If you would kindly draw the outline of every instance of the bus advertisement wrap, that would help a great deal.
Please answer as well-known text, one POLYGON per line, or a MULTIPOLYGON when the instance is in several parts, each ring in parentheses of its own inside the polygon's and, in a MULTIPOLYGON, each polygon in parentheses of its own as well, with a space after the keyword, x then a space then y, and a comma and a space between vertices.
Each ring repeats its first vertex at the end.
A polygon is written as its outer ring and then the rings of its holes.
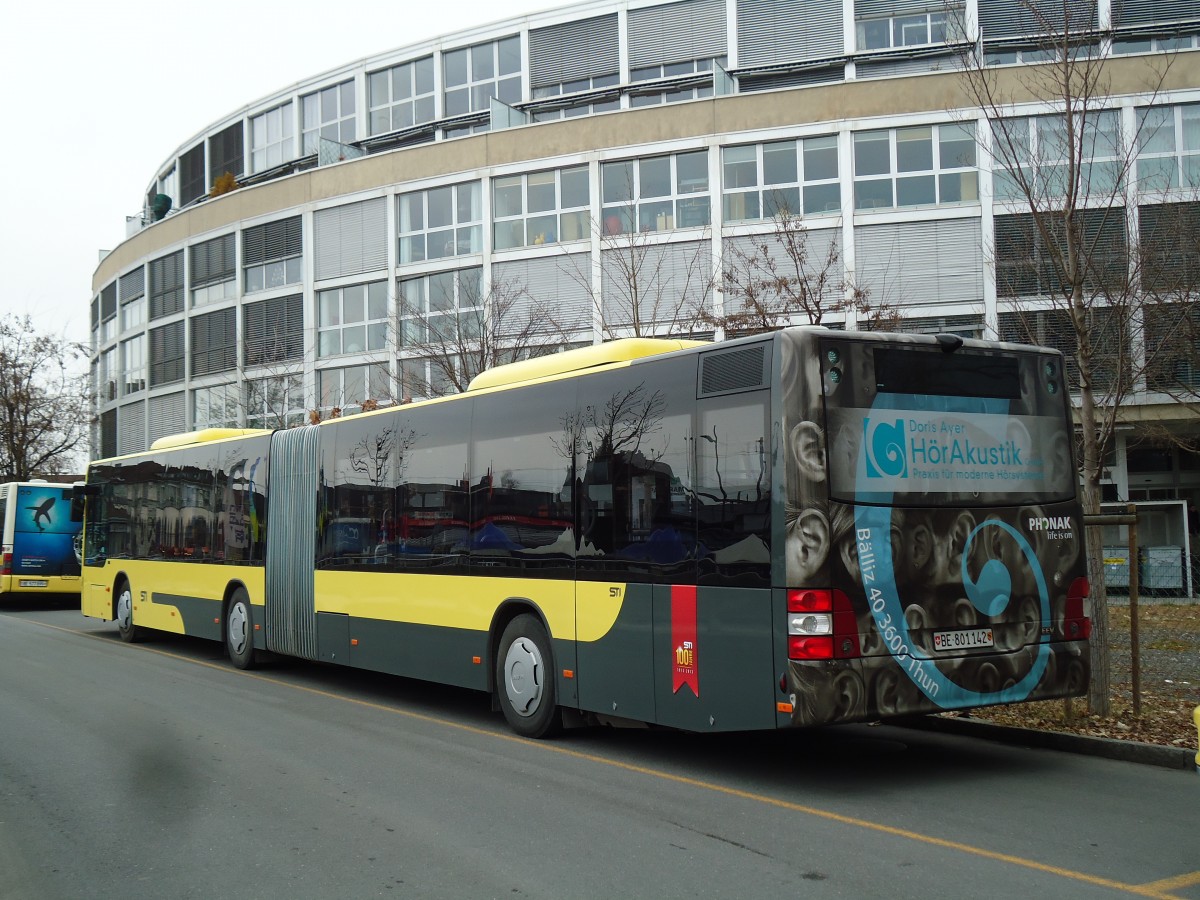
POLYGON ((861 655, 832 666, 790 663, 796 723, 858 719, 1031 700, 1078 692, 1087 682, 1086 643, 1067 640, 1073 596, 1083 576, 1082 529, 1074 499, 1074 472, 1068 426, 1056 385, 1038 377, 1046 358, 960 351, 952 357, 941 349, 827 338, 820 355, 795 353, 792 384, 784 384, 788 449, 788 585, 795 588, 833 586, 852 608, 861 655))
POLYGON ((80 528, 79 523, 70 522, 70 489, 59 486, 22 485, 18 489, 15 510, 15 534, 12 567, 13 576, 46 576, 79 575, 80 567, 75 554, 73 541, 80 528))

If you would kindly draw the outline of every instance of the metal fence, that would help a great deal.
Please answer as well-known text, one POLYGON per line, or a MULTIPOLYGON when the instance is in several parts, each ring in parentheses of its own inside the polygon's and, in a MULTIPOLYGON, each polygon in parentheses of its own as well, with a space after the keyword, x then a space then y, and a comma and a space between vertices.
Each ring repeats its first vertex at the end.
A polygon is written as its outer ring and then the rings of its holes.
MULTIPOLYGON (((1186 570, 1184 548, 1174 546, 1138 547, 1138 574, 1139 594, 1143 596, 1180 597, 1188 596, 1190 587, 1200 586, 1200 562, 1193 558, 1191 578, 1186 570)), ((1104 550, 1105 583, 1110 595, 1128 595, 1130 563, 1128 546, 1107 546, 1104 550)))

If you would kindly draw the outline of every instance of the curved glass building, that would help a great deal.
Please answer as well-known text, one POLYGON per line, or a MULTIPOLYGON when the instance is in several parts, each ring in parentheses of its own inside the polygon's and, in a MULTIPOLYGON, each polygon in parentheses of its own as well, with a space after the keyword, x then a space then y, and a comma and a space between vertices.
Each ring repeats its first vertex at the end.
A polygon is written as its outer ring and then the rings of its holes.
MULTIPOLYGON (((1086 133, 1088 182, 1105 202, 1084 203, 1083 226, 1125 266, 1133 243, 1182 271, 1188 264, 1170 222, 1200 222, 1200 16, 1194 1, 828 0, 596 0, 450 34, 320 73, 201 127, 153 172, 124 242, 99 263, 92 283, 93 372, 97 401, 93 456, 137 451, 162 435, 208 426, 284 424, 427 393, 454 380, 430 363, 430 330, 456 321, 463 331, 552 332, 559 343, 582 344, 633 334, 723 333, 736 297, 737 271, 759 256, 785 270, 796 258, 788 233, 799 223, 805 258, 828 276, 820 320, 831 327, 874 327, 868 311, 888 310, 906 329, 1047 342, 1071 350, 1073 331, 1048 297, 1047 265, 1022 182, 1053 192, 1067 159, 1061 101, 1046 78, 1068 53, 1101 75, 1086 133), (995 153, 997 113, 1025 162, 995 153), (1006 101, 990 112, 980 85, 1006 101)), ((1169 446, 1133 447, 1141 422, 1183 431, 1194 425, 1151 377, 1140 382, 1110 468, 1112 500, 1200 499, 1200 462, 1169 446)))

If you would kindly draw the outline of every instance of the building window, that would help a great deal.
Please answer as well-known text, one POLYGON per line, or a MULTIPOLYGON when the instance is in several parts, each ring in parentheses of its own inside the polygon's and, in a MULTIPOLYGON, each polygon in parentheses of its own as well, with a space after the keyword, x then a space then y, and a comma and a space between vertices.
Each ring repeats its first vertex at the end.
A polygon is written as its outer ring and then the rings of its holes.
POLYGON ((615 73, 580 78, 549 84, 545 84, 534 87, 531 92, 533 100, 540 100, 567 95, 578 94, 609 87, 615 87, 619 85, 619 76, 615 73))
POLYGON ((794 216, 805 215, 838 214, 841 209, 837 136, 830 135, 803 139, 724 148, 722 152, 723 178, 723 217, 725 222, 755 221, 786 213, 794 216))
MULTIPOLYGON (((995 250, 997 290, 1000 297, 1014 297, 1060 295, 1066 290, 1059 260, 1066 256, 1066 226, 1061 215, 1051 216, 1046 225, 1056 246, 1048 247, 1031 213, 995 216, 995 250)), ((1077 210, 1074 223, 1081 229, 1083 242, 1089 247, 1088 269, 1084 286, 1090 290, 1107 287, 1122 290, 1129 277, 1125 216, 1123 208, 1102 208, 1077 210)))
POLYGON ((561 82, 536 86, 533 90, 534 101, 541 101, 538 109, 529 110, 535 122, 550 122, 562 119, 575 119, 579 116, 610 112, 614 109, 620 109, 620 98, 616 90, 621 79, 614 73, 561 82), (572 97, 605 88, 612 88, 607 97, 590 100, 586 97, 578 97, 572 102, 572 97), (562 100, 555 99, 562 96, 562 100))
POLYGON ((1139 190, 1147 192, 1176 190, 1182 187, 1192 190, 1200 189, 1200 103, 1167 107, 1154 107, 1138 110, 1138 140, 1137 181, 1139 190))
POLYGON ((530 174, 498 177, 492 180, 493 196, 493 250, 585 239, 590 235, 589 221, 590 198, 588 165, 573 167, 530 174))
POLYGON ((519 35, 445 52, 443 58, 445 117, 451 117, 490 109, 490 100, 493 96, 510 106, 522 100, 521 68, 521 45, 519 35))
POLYGON ((146 324, 147 319, 147 302, 145 295, 121 304, 121 328, 124 333, 146 324))
POLYGON ((1071 151, 1066 118, 1061 114, 992 121, 993 153, 995 157, 994 190, 996 200, 1025 202, 1028 194, 1038 197, 1063 197, 1071 187, 1080 189, 1080 201, 1085 202, 1089 198, 1112 198, 1119 188, 1123 156, 1117 111, 1089 111, 1075 137, 1076 148, 1087 148, 1085 152, 1071 151), (1073 156, 1078 168, 1075 185, 1070 184, 1073 156))
POLYGON ((236 369, 237 363, 236 309, 232 308, 190 318, 190 349, 191 361, 190 370, 193 377, 236 369))
POLYGON ((1200 233, 1200 202, 1193 201, 1178 203, 1158 203, 1139 206, 1138 223, 1139 231, 1138 248, 1141 258, 1139 269, 1142 291, 1159 299, 1179 299, 1194 298, 1200 290, 1200 256, 1197 252, 1197 237, 1200 233))
POLYGON ((259 379, 248 379, 243 386, 243 404, 246 414, 248 428, 286 428, 304 424, 307 418, 302 374, 292 373, 259 379))
POLYGON ((362 405, 365 400, 385 401, 391 397, 391 381, 387 363, 373 363, 364 365, 317 371, 317 383, 318 405, 322 412, 337 408, 345 412, 362 405))
POLYGON ((417 347, 432 346, 440 349, 463 346, 478 338, 481 331, 483 311, 482 284, 482 268, 477 267, 463 270, 436 273, 398 281, 398 296, 400 323, 398 344, 402 347, 417 347))
POLYGON ((213 185, 220 176, 227 173, 236 177, 243 173, 243 126, 240 120, 209 139, 209 185, 213 185))
POLYGON ((347 145, 356 139, 354 81, 347 81, 342 83, 302 97, 302 121, 303 155, 317 154, 320 137, 347 145))
POLYGON ((180 185, 180 206, 186 206, 207 193, 207 187, 205 183, 205 143, 201 142, 181 155, 179 159, 180 185))
POLYGON ((856 47, 860 51, 919 46, 944 43, 964 33, 962 18, 962 9, 942 9, 935 11, 859 20, 856 24, 856 47))
POLYGON ((368 75, 369 130, 371 135, 382 134, 433 121, 435 117, 434 75, 433 58, 429 56, 368 75))
POLYGON ((299 283, 301 279, 303 239, 301 217, 296 217, 246 229, 243 233, 244 286, 247 293, 299 283))
POLYGON ((140 335, 121 343, 121 365, 123 374, 122 383, 122 396, 124 396, 144 390, 146 385, 146 335, 140 335))
POLYGON ((974 126, 969 122, 861 132, 853 134, 855 209, 862 210, 972 202, 978 201, 974 126))
POLYGON ((586 116, 598 113, 612 111, 620 109, 620 102, 618 98, 560 106, 549 109, 538 109, 531 112, 533 122, 538 123, 586 116))
POLYGON ((448 355, 435 360, 417 357, 402 358, 398 361, 401 392, 405 402, 415 399, 447 396, 461 392, 447 370, 456 373, 461 372, 462 360, 458 355, 448 355))
POLYGON ((105 343, 116 337, 117 331, 117 282, 114 281, 105 287, 100 293, 101 342, 105 343))
POLYGON ((246 366, 265 365, 302 359, 304 342, 303 295, 294 295, 246 304, 243 308, 243 341, 246 366))
POLYGON ((636 231, 653 232, 689 227, 707 226, 710 222, 708 151, 690 152, 602 164, 603 234, 614 235, 636 231))
POLYGON ((101 354, 99 372, 99 394, 102 402, 110 402, 116 400, 118 396, 119 364, 118 347, 114 346, 101 354))
POLYGON ((235 248, 235 235, 231 233, 190 247, 190 270, 191 302, 193 307, 221 301, 235 296, 237 292, 235 248))
MULTIPOLYGON (((682 61, 634 68, 629 75, 633 83, 663 79, 680 78, 707 74, 711 75, 715 62, 723 66, 726 62, 724 57, 682 61)), ((630 91, 630 107, 638 107, 713 97, 713 87, 710 79, 707 84, 684 86, 673 89, 640 91, 636 88, 630 91)))
POLYGON ((318 357, 326 357, 347 353, 360 353, 384 350, 387 342, 388 307, 387 282, 379 281, 317 292, 318 320, 318 357))
POLYGON ((1112 51, 1113 55, 1156 52, 1165 53, 1191 49, 1200 46, 1200 34, 1179 34, 1170 36, 1151 38, 1117 38, 1112 41, 1112 51))
POLYGON ((184 288, 183 275, 183 251, 181 250, 167 256, 151 261, 149 265, 149 315, 151 320, 183 311, 184 288))
POLYGON ((482 252, 482 232, 481 187, 478 181, 402 194, 398 201, 399 259, 402 264, 482 252))
POLYGON ((288 102, 281 106, 251 118, 252 154, 252 168, 254 172, 262 172, 278 166, 294 157, 292 104, 288 102))
POLYGON ((126 332, 146 324, 147 304, 145 294, 145 269, 140 266, 119 279, 121 330, 126 332))
POLYGON ((238 426, 238 402, 236 384, 223 384, 192 390, 192 412, 193 428, 197 430, 207 428, 230 428, 238 426))
POLYGON ((179 321, 149 330, 149 379, 151 387, 181 381, 184 377, 184 322, 179 321))

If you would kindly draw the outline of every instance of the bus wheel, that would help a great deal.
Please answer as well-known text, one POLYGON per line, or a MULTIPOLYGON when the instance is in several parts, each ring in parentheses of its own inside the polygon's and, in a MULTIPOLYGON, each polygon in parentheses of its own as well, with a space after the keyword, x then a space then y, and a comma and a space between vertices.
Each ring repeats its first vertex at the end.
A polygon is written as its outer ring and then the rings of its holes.
POLYGON ((496 684, 500 705, 510 726, 517 734, 532 738, 546 737, 558 731, 561 725, 557 716, 556 687, 549 637, 540 620, 531 614, 522 614, 513 619, 504 630, 496 656, 496 684))
POLYGON ((253 618, 248 594, 244 588, 239 587, 235 590, 229 603, 225 618, 225 642, 229 658, 236 668, 245 670, 252 669, 256 665, 255 650, 253 639, 253 618))
POLYGON ((119 635, 122 641, 129 643, 140 641, 144 636, 144 629, 133 624, 133 604, 131 588, 127 580, 122 579, 118 585, 115 612, 119 635))

